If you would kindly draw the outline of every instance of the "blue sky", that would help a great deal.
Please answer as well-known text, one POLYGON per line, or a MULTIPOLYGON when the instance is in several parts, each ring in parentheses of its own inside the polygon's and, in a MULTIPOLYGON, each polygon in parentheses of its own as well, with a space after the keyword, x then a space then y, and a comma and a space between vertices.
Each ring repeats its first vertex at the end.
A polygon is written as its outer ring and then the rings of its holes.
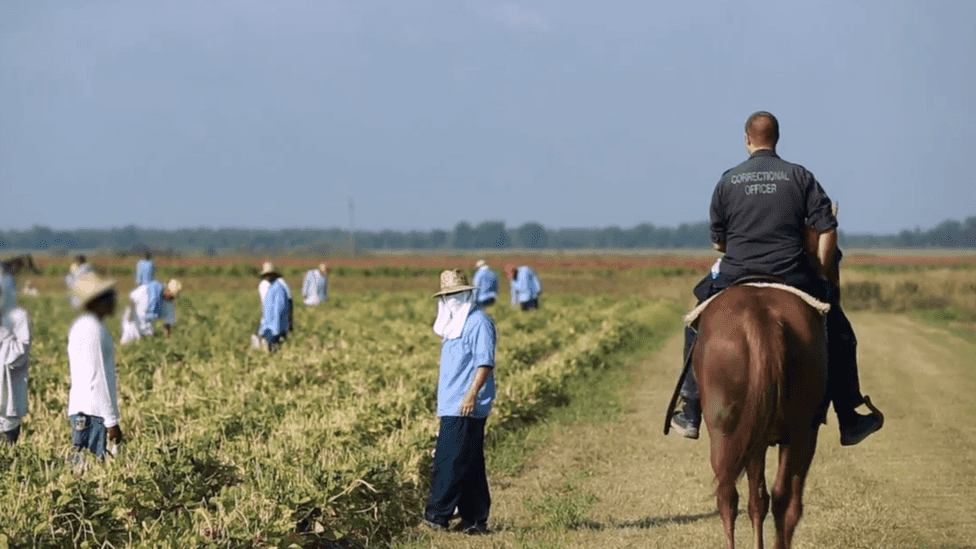
POLYGON ((970 164, 976 156, 976 1, 675 2, 546 0, 492 1, 142 0, 0 1, 0 228, 141 226, 148 227, 347 227, 350 199, 354 200, 356 229, 449 229, 460 221, 504 220, 510 227, 534 220, 549 228, 666 225, 706 220, 711 192, 722 172, 746 158, 741 127, 751 111, 770 110, 781 120, 780 156, 809 168, 841 208, 841 229, 859 233, 888 233, 976 215, 976 177, 970 164))

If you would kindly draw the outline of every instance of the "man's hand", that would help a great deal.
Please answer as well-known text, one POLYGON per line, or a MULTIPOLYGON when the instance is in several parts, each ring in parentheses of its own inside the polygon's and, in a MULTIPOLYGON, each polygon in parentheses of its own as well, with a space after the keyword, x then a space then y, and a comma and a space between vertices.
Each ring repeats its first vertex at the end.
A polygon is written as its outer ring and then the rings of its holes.
POLYGON ((122 443, 123 438, 123 434, 121 429, 119 425, 116 425, 107 429, 107 434, 109 441, 118 444, 122 443))
POLYGON ((469 390, 462 399, 461 403, 460 410, 462 416, 466 416, 473 412, 475 405, 476 393, 469 390))

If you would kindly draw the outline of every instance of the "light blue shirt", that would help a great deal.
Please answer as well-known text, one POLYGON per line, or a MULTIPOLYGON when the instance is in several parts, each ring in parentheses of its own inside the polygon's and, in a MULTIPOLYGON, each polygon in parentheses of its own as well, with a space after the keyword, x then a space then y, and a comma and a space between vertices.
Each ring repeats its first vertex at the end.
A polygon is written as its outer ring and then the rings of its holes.
POLYGON ((469 417, 486 418, 490 412, 496 393, 493 371, 496 339, 496 333, 493 321, 482 311, 476 309, 467 316, 460 338, 443 340, 441 352, 438 389, 437 408, 438 417, 452 416, 461 417, 460 409, 462 399, 472 385, 477 367, 486 366, 493 368, 476 396, 475 407, 469 417))
POLYGON ((307 272, 302 287, 302 295, 305 299, 305 304, 316 304, 327 299, 328 295, 327 282, 327 277, 318 269, 312 269, 307 272))
POLYGON ((145 284, 148 300, 143 320, 148 321, 156 320, 162 316, 163 287, 162 283, 156 280, 152 280, 145 284))
POLYGON ((496 299, 498 291, 498 278, 495 272, 486 266, 480 268, 475 272, 473 280, 474 284, 477 288, 476 300, 478 304, 482 304, 490 299, 496 299))
POLYGON ((137 264, 135 274, 135 280, 136 286, 148 283, 155 279, 156 273, 155 265, 151 259, 142 259, 137 264))
POLYGON ((515 278, 510 281, 511 301, 513 305, 527 302, 538 297, 542 290, 541 282, 533 270, 527 266, 520 266, 517 270, 515 278))
POLYGON ((259 329, 259 334, 266 339, 270 340, 280 336, 288 330, 288 295, 284 287, 280 284, 271 284, 265 294, 263 303, 261 325, 259 329))

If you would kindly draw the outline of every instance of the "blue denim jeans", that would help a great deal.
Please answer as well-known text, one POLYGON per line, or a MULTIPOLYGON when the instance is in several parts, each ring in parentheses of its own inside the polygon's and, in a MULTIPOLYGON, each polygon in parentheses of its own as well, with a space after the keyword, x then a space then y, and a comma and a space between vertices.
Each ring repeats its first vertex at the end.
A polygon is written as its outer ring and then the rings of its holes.
POLYGON ((491 503, 486 474, 484 454, 484 418, 446 416, 441 418, 432 471, 431 489, 424 516, 427 521, 446 527, 456 508, 462 519, 462 528, 474 528, 482 530, 486 528, 491 503))
POLYGON ((72 443, 74 447, 80 451, 87 449, 100 458, 104 457, 107 439, 107 431, 104 424, 104 419, 100 417, 87 415, 82 413, 72 415, 68 417, 72 431, 72 443))

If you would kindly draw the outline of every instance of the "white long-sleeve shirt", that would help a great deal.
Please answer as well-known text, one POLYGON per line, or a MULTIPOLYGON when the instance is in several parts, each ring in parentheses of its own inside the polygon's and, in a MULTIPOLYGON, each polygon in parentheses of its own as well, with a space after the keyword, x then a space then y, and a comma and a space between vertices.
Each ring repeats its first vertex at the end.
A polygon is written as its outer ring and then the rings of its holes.
POLYGON ((19 425, 19 418, 28 412, 28 376, 30 367, 29 354, 31 343, 31 332, 28 314, 24 309, 17 307, 3 313, 0 331, 0 396, 0 430, 7 431, 19 425))
POLYGON ((109 428, 118 425, 120 415, 117 403, 114 345, 111 334, 97 316, 87 311, 78 317, 71 326, 68 336, 68 354, 71 382, 67 412, 69 416, 79 413, 103 418, 105 427, 109 428))

